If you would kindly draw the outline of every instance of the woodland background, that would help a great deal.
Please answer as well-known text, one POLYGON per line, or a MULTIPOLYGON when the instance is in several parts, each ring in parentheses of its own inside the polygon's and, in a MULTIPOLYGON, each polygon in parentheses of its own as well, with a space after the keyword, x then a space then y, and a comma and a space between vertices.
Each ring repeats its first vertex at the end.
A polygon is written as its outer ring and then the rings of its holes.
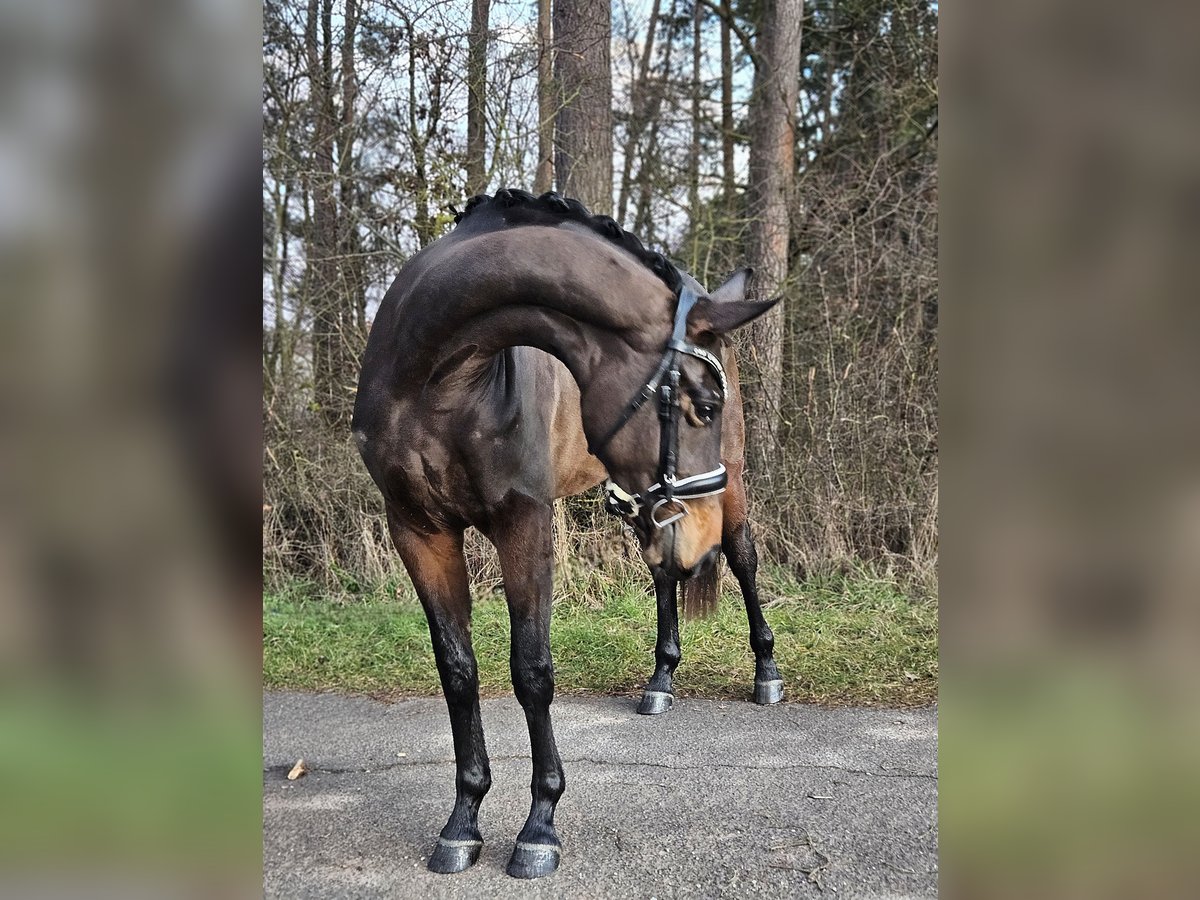
MULTIPOLYGON (((862 570, 934 593, 938 547, 937 3, 924 0, 489 0, 266 0, 264 6, 263 177, 264 574, 269 591, 299 579, 336 590, 381 583, 403 570, 386 537, 381 501, 353 448, 348 425, 360 356, 378 301, 405 260, 447 230, 468 196, 507 187, 559 191, 609 215, 712 287, 740 264, 756 267, 755 293, 785 301, 737 339, 747 413, 753 519, 762 557, 798 578, 862 570)), ((637 556, 591 492, 559 505, 558 560, 619 565, 637 556)), ((499 577, 487 543, 477 537, 468 558, 481 584, 499 577)))

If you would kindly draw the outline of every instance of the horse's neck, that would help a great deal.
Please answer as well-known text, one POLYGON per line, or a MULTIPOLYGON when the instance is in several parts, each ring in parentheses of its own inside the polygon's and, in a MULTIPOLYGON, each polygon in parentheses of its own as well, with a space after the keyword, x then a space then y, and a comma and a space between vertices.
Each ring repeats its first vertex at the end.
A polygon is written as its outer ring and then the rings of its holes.
POLYGON ((636 260, 596 236, 568 228, 531 226, 443 240, 426 259, 415 260, 402 319, 413 377, 444 377, 453 369, 468 378, 481 374, 488 360, 504 348, 530 345, 560 358, 578 383, 585 385, 596 365, 610 354, 636 351, 660 343, 669 327, 669 289, 636 260))

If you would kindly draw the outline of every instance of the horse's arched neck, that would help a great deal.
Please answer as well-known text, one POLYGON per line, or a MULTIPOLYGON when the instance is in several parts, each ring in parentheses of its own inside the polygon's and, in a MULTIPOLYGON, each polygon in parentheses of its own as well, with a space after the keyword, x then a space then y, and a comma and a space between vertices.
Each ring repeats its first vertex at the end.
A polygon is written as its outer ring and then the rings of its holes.
POLYGON ((496 353, 513 346, 533 346, 562 360, 584 392, 592 385, 602 364, 619 365, 630 357, 657 350, 669 331, 672 301, 670 290, 640 263, 599 237, 564 228, 525 227, 473 236, 449 244, 429 261, 418 261, 411 308, 404 316, 411 369, 405 381, 419 383, 457 373, 469 377, 473 369, 482 369, 496 353))
POLYGON ((628 355, 621 334, 592 323, 582 322, 549 308, 530 305, 513 306, 482 316, 451 336, 437 356, 431 371, 433 377, 445 376, 455 370, 468 377, 471 369, 483 367, 497 353, 515 346, 530 346, 548 353, 562 362, 583 390, 595 380, 598 368, 606 361, 628 355))

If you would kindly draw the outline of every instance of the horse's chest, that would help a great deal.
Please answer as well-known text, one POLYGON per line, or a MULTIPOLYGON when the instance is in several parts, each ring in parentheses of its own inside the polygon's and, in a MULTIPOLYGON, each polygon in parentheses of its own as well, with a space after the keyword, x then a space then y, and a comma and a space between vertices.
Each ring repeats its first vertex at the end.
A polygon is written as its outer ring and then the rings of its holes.
POLYGON ((407 498, 423 509, 430 511, 442 510, 463 512, 470 500, 469 479, 461 460, 440 440, 419 439, 405 444, 398 456, 395 472, 395 488, 407 498))
POLYGON ((477 408, 435 409, 431 403, 393 408, 383 435, 362 438, 359 443, 365 458, 373 458, 372 471, 384 470, 380 485, 391 504, 415 520, 463 521, 478 525, 486 522, 512 492, 548 499, 554 494, 545 416, 529 415, 527 408, 503 408, 504 415, 482 413, 477 408))
POLYGON ((490 511, 500 502, 514 483, 514 470, 520 470, 518 455, 513 454, 514 446, 497 435, 467 428, 459 434, 435 436, 415 435, 401 443, 394 464, 393 490, 404 502, 438 518, 453 517, 477 524, 487 519, 490 511))

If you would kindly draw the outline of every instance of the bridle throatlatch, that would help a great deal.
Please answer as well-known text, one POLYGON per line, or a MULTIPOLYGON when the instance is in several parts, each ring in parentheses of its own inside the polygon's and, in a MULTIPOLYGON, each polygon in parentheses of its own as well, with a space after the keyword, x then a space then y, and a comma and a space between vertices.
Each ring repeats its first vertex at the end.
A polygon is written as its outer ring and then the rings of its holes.
POLYGON ((660 448, 656 482, 640 493, 629 492, 609 478, 604 485, 605 509, 617 516, 633 517, 646 507, 650 508, 650 518, 656 527, 663 528, 689 514, 686 500, 716 495, 725 491, 728 475, 723 464, 708 472, 677 479, 680 402, 681 353, 701 360, 714 372, 720 385, 722 401, 729 395, 727 377, 719 358, 685 339, 687 318, 699 296, 686 284, 681 288, 672 334, 661 360, 651 377, 626 406, 624 412, 602 441, 591 452, 598 455, 651 397, 657 397, 660 428, 660 448), (665 507, 668 513, 660 520, 657 512, 665 507))

